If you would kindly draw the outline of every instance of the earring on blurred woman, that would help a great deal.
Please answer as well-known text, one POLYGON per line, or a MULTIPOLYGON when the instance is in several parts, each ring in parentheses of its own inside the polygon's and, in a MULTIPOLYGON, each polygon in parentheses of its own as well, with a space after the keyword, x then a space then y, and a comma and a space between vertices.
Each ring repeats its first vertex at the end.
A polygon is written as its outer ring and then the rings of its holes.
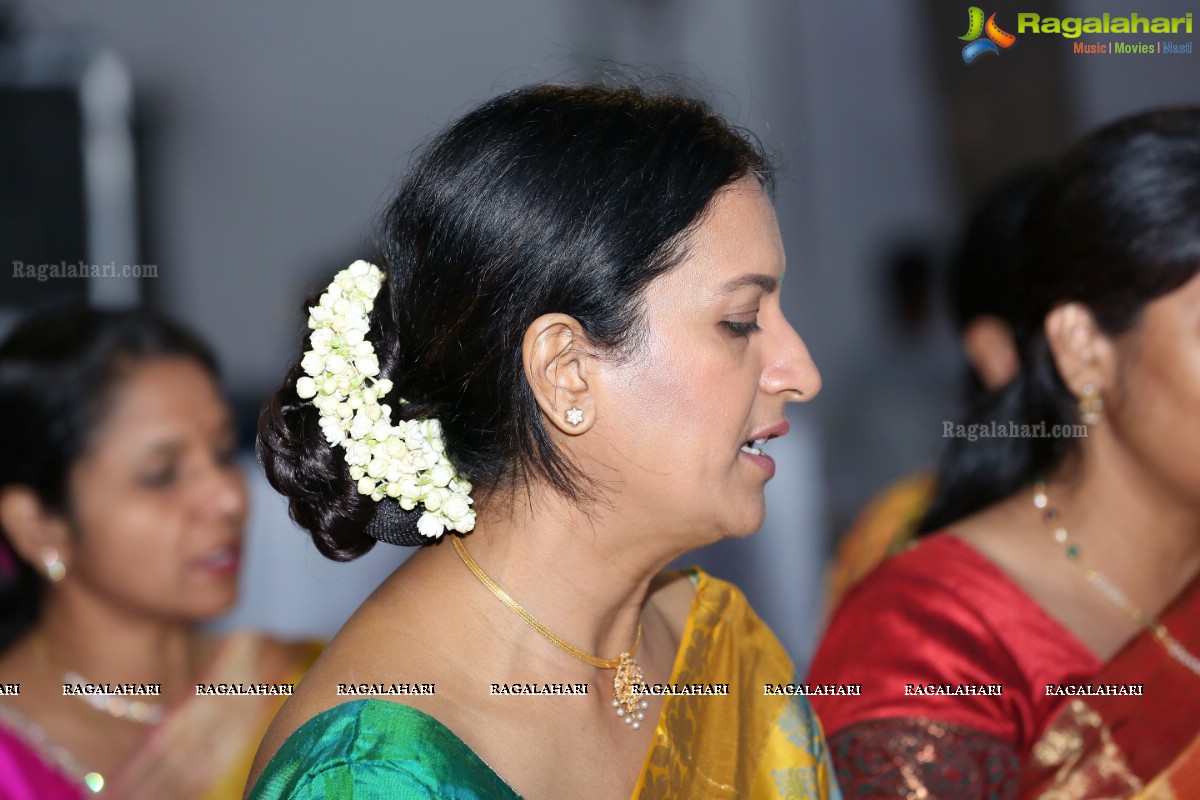
POLYGON ((54 548, 44 548, 41 553, 41 557, 43 561, 47 575, 51 581, 56 583, 62 581, 66 574, 66 565, 61 561, 57 552, 54 548))
POLYGON ((1078 402, 1078 413, 1083 423, 1090 426, 1097 424, 1101 421, 1101 413, 1103 409, 1103 402, 1093 384, 1088 383, 1083 386, 1082 396, 1078 402))
POLYGON ((577 426, 582 423, 584 417, 583 412, 579 407, 571 407, 566 413, 566 421, 573 426, 577 426))

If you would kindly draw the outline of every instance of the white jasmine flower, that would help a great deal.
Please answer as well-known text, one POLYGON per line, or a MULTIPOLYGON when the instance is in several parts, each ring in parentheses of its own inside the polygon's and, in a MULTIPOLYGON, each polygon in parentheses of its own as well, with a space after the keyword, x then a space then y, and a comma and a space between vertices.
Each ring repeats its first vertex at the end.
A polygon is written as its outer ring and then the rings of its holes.
POLYGON ((325 367, 331 375, 339 376, 343 374, 347 367, 347 362, 345 358, 339 354, 333 353, 325 359, 325 367))
POLYGON ((450 497, 446 502, 442 509, 442 513, 453 522, 461 519, 470 512, 470 508, 466 501, 463 497, 455 495, 450 497))
POLYGON ((354 416, 348 432, 351 437, 355 439, 362 439, 370 432, 373 426, 372 420, 361 410, 354 416))
POLYGON ((310 335, 310 343, 313 352, 323 355, 330 351, 333 335, 332 331, 327 327, 319 327, 310 335))
POLYGON ((379 374, 380 370, 380 366, 377 357, 373 355, 367 356, 360 356, 356 358, 356 366, 360 373, 368 377, 373 377, 379 374))
POLYGON ((359 441, 351 441, 346 446, 346 460, 349 464, 359 466, 364 466, 368 464, 371 459, 371 449, 365 442, 359 441))
POLYGON ((446 490, 432 487, 427 490, 424 499, 424 504, 427 509, 432 512, 440 512, 444 504, 449 498, 449 492, 446 490))
POLYGON ((418 521, 417 526, 419 532, 424 536, 430 538, 437 538, 441 536, 444 531, 444 525, 432 514, 427 512, 422 514, 418 521))
MULTIPOLYGON (((376 442, 383 442, 390 438, 392 434, 393 428, 387 420, 379 419, 375 419, 371 428, 369 434, 376 442)), ((374 409, 367 409, 366 412, 368 419, 372 418, 371 411, 374 409)), ((378 413, 376 409, 376 417, 378 413)))
POLYGON ((325 358, 314 351, 310 350, 305 355, 301 362, 301 367, 308 376, 317 376, 325 369, 325 358))
POLYGON ((418 422, 409 419, 402 434, 406 445, 413 450, 417 450, 421 449, 424 443, 424 435, 418 422))
POLYGON ((310 399, 317 395, 317 388, 316 384, 311 377, 305 376, 300 378, 296 382, 296 392, 299 397, 303 399, 310 399))
POLYGON ((330 445, 337 445, 343 443, 345 436, 341 428, 335 425, 322 426, 323 433, 325 434, 327 440, 330 445))
POLYGON ((430 479, 434 486, 441 487, 447 487, 453 475, 453 473, 448 464, 440 463, 434 465, 430 472, 430 479))
POLYGON ((372 458, 367 467, 367 474, 370 478, 377 479, 384 477, 388 471, 389 463, 386 459, 376 458, 372 458))

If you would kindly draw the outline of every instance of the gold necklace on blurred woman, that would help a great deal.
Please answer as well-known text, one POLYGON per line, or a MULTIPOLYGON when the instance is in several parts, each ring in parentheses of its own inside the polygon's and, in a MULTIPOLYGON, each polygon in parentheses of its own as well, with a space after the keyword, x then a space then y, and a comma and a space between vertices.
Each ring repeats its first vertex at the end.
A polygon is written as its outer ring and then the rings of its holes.
POLYGON ((1169 655, 1196 675, 1200 677, 1200 658, 1188 650, 1174 637, 1160 620, 1137 606, 1105 575, 1083 561, 1080 546, 1071 541, 1067 530, 1059 521, 1059 512, 1049 505, 1045 480, 1037 479, 1033 488, 1033 506, 1040 511, 1044 524, 1054 527, 1053 535, 1056 542, 1062 546, 1067 559, 1081 569, 1087 581, 1104 596, 1127 613, 1165 649, 1169 655))
POLYGON ((632 730, 640 729, 649 702, 640 699, 640 689, 644 682, 642 671, 634 659, 642 634, 642 628, 639 624, 634 644, 628 652, 624 652, 612 659, 601 659, 591 655, 560 638, 523 608, 488 576, 466 550, 459 537, 455 535, 450 537, 455 550, 469 569, 498 599, 545 639, 574 657, 592 666, 602 669, 616 669, 613 681, 614 698, 612 704, 618 714, 632 730))

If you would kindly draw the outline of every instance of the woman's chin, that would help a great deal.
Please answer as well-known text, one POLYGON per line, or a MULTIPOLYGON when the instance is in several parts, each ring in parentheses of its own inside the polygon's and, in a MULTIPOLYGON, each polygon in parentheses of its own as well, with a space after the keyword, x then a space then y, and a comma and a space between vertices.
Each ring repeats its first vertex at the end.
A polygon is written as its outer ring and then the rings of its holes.
POLYGON ((210 593, 202 597, 193 597, 184 614, 190 619, 198 623, 208 622, 223 616, 233 610, 238 601, 239 593, 236 586, 231 590, 210 593))
POLYGON ((748 508, 744 514, 740 514, 736 520, 732 520, 723 526, 718 536, 705 544, 710 544, 716 541, 728 539, 743 539, 751 536, 761 529, 765 521, 765 507, 761 502, 754 508, 748 508))

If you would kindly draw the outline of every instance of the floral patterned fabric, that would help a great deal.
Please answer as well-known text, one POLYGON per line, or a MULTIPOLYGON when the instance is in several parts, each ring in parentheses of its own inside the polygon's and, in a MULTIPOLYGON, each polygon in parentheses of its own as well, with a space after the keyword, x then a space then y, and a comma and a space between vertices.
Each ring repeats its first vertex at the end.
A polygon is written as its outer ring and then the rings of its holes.
POLYGON ((807 798, 838 800, 842 797, 831 767, 820 724, 803 696, 767 695, 766 685, 797 684, 793 663, 770 629, 757 617, 738 588, 693 569, 697 591, 671 678, 674 684, 729 684, 728 696, 679 695, 666 698, 651 749, 634 796, 641 799, 706 800, 749 798, 772 800, 807 798))

